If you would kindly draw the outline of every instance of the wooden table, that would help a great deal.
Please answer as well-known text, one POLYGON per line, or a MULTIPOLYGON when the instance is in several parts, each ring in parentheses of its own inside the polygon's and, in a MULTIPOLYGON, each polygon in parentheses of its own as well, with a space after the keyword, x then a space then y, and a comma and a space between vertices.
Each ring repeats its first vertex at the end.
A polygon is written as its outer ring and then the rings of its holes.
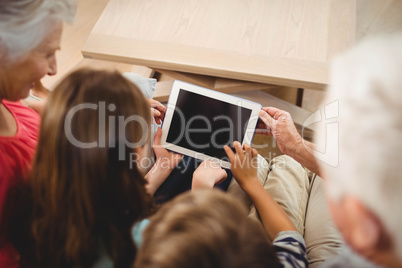
POLYGON ((182 80, 227 92, 259 89, 273 85, 303 88, 324 89, 328 81, 328 63, 332 56, 354 44, 356 23, 356 0, 111 0, 108 4, 88 38, 82 50, 84 57, 146 66, 168 74, 182 80))

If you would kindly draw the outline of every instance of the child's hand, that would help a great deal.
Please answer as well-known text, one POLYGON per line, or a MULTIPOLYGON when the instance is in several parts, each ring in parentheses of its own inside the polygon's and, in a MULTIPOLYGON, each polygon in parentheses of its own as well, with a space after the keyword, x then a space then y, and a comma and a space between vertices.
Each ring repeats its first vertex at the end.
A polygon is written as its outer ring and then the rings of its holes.
POLYGON ((193 191, 194 189, 209 188, 213 188, 214 185, 219 183, 226 179, 227 175, 226 171, 219 166, 218 164, 213 162, 209 160, 204 160, 200 165, 195 171, 193 174, 192 187, 193 191))
POLYGON ((183 155, 167 151, 162 145, 161 147, 161 140, 162 132, 161 128, 158 128, 153 145, 153 149, 155 153, 157 164, 158 164, 160 168, 173 170, 180 162, 182 160, 183 156, 183 155))
POLYGON ((165 181, 172 171, 182 159, 183 157, 182 155, 170 152, 165 149, 161 144, 161 140, 162 132, 161 128, 158 128, 153 145, 153 149, 155 153, 156 157, 156 161, 151 169, 145 176, 146 181, 148 182, 146 185, 147 192, 152 196, 160 186, 165 181))
POLYGON ((153 117, 154 117, 155 121, 157 124, 161 124, 164 118, 164 116, 166 112, 166 107, 163 105, 158 101, 151 99, 147 99, 149 104, 151 108, 151 112, 153 117))
POLYGON ((236 154, 226 145, 224 149, 231 163, 231 170, 235 179, 236 179, 240 186, 244 189, 247 185, 251 185, 253 183, 257 181, 258 182, 257 172, 258 164, 258 157, 257 159, 258 154, 256 150, 251 148, 249 144, 244 144, 244 147, 242 148, 240 142, 235 141, 233 144, 236 154))

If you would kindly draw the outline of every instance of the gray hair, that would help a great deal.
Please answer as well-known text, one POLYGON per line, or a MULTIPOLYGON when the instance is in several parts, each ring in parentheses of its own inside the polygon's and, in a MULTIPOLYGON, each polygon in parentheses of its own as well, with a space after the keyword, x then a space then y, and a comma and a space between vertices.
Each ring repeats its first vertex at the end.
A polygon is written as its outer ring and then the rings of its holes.
MULTIPOLYGON (((393 237, 399 256, 402 256, 402 233, 400 229, 402 222, 402 163, 402 33, 394 35, 367 40, 334 61, 331 76, 326 103, 339 99, 339 164, 336 168, 328 165, 322 165, 323 171, 327 175, 328 183, 327 191, 330 197, 336 200, 348 195, 356 197, 368 208, 379 217, 387 230, 393 237)), ((323 129, 317 133, 317 141, 321 142, 326 138, 323 129)), ((327 141, 327 144, 337 144, 337 140, 327 141)))
POLYGON ((76 10, 76 5, 75 0, 0 0, 0 60, 13 60, 27 53, 39 45, 45 37, 49 30, 56 21, 72 22, 74 18, 76 10))

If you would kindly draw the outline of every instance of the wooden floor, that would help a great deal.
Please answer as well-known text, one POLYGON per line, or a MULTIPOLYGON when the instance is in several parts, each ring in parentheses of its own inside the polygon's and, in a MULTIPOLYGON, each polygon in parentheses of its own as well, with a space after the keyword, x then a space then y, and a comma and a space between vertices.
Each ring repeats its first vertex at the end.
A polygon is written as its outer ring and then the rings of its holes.
MULTIPOLYGON (((74 24, 65 26, 62 39, 61 50, 57 55, 58 63, 58 74, 51 77, 47 76, 41 81, 45 86, 51 90, 57 83, 60 79, 73 70, 81 67, 88 66, 96 68, 116 69, 122 72, 129 71, 138 72, 144 75, 148 75, 151 70, 139 66, 85 59, 82 57, 81 48, 107 3, 109 0, 77 0, 78 7, 76 20, 74 24)), ((357 0, 357 9, 356 42, 369 36, 400 31, 402 31, 402 0, 357 0)), ((305 110, 312 112, 317 111, 324 96, 325 92, 321 91, 305 89, 303 97, 302 106, 305 110)), ((270 159, 281 153, 277 148, 275 141, 269 138, 256 135, 254 141, 255 145, 265 145, 258 151, 265 157, 270 159)), ((296 89, 288 88, 283 90, 274 89, 269 91, 268 93, 290 102, 295 103, 296 89)), ((163 77, 162 79, 169 79, 169 77, 163 77)))

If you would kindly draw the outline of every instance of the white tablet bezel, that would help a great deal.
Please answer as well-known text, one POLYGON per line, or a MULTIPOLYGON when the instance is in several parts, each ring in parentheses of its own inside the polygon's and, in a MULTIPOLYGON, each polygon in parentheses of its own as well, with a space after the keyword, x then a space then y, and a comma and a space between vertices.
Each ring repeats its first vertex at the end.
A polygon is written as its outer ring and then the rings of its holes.
POLYGON ((250 109, 251 113, 243 140, 243 143, 251 144, 253 139, 256 126, 259 118, 258 114, 262 107, 262 105, 254 102, 209 89, 184 82, 175 79, 170 95, 162 127, 161 145, 169 150, 203 160, 209 159, 217 163, 224 168, 230 168, 230 162, 225 161, 202 153, 173 144, 166 141, 176 105, 180 89, 184 90, 202 95, 211 98, 245 108, 250 109))

